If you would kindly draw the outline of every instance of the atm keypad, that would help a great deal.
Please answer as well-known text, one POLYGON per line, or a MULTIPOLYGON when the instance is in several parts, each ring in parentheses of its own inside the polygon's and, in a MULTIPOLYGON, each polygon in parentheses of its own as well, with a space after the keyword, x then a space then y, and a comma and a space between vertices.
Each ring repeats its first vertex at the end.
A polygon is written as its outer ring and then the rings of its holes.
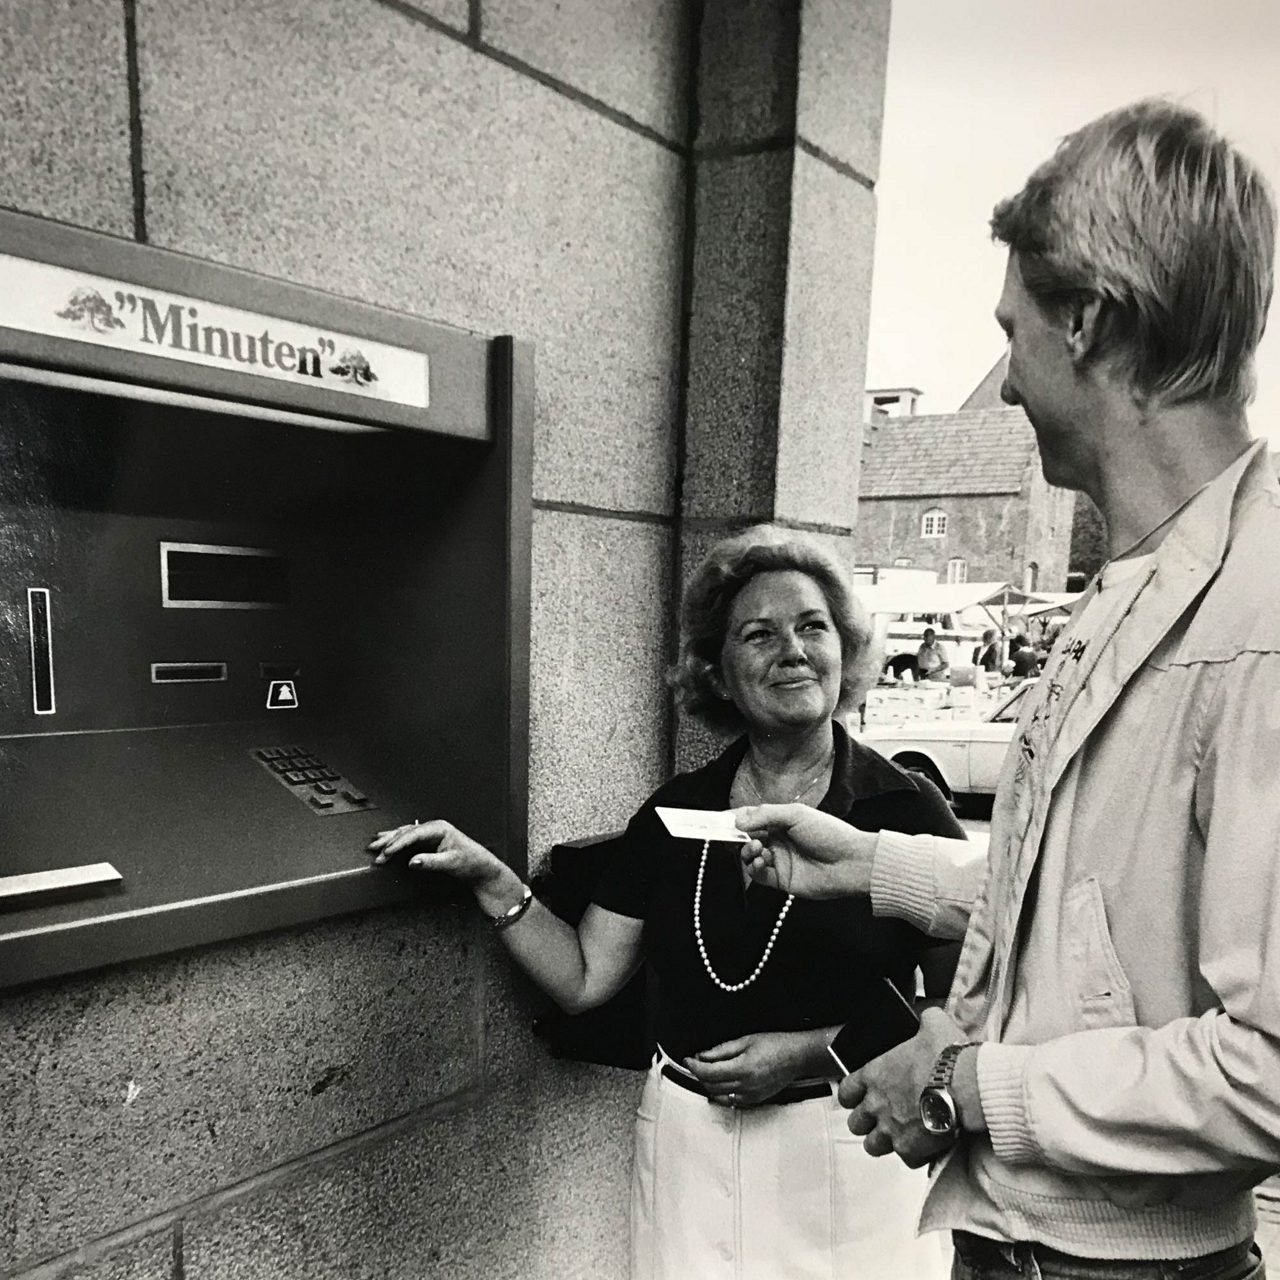
POLYGON ((303 747, 262 747, 250 753, 259 764, 318 815, 328 816, 333 814, 366 811, 376 807, 366 794, 339 773, 329 768, 314 753, 303 747))

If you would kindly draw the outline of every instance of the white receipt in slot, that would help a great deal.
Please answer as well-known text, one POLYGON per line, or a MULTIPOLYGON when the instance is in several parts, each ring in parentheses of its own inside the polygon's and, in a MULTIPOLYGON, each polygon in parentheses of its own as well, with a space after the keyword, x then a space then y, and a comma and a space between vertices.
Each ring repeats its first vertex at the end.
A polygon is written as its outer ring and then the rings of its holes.
POLYGON ((701 841, 707 840, 745 843, 749 838, 735 827, 733 810, 716 811, 656 806, 655 810, 669 832, 675 837, 701 841))
POLYGON ((123 877, 109 862, 96 863, 0 877, 0 911, 39 905, 46 900, 81 896, 121 885, 123 877))

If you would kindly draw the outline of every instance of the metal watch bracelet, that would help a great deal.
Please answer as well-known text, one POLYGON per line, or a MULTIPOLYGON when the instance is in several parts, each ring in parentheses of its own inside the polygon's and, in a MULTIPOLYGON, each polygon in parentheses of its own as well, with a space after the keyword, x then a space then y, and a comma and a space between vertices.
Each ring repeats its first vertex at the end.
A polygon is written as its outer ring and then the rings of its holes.
POLYGON ((522 917, 527 911, 532 903, 534 895, 528 885, 523 885, 523 895, 519 902, 500 915, 489 917, 495 931, 501 931, 507 929, 522 917))

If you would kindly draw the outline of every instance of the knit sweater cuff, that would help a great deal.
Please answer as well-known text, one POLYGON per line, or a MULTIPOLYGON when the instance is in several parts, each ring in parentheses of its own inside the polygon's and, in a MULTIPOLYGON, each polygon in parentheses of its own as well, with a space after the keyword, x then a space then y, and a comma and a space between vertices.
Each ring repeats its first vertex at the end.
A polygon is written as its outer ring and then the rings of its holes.
POLYGON ((904 920, 927 933, 937 907, 937 895, 934 879, 933 836, 909 836, 890 831, 882 831, 878 834, 872 869, 870 892, 873 913, 878 916, 890 916, 904 920))
POLYGON ((1044 1163, 1044 1156, 1031 1131, 1024 1086, 1026 1067, 1034 1046, 983 1043, 977 1053, 977 1072, 979 1092, 984 1116, 995 1155, 1008 1164, 1044 1163))

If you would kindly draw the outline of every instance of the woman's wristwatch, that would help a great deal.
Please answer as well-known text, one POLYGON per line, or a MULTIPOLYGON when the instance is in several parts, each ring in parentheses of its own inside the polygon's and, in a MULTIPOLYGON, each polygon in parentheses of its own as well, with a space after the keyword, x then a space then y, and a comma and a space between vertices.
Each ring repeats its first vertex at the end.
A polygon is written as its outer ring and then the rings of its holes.
POLYGON ((922 1125, 929 1134, 942 1137, 953 1137, 959 1134, 960 1124, 959 1112, 951 1087, 957 1059, 961 1051, 976 1042, 949 1044, 940 1052, 930 1076, 920 1095, 919 1112, 922 1125))
POLYGON ((527 912, 532 903, 534 895, 528 885, 522 885, 523 893, 520 901, 503 913, 496 916, 490 915, 489 918, 496 932, 505 930, 515 923, 527 912))

